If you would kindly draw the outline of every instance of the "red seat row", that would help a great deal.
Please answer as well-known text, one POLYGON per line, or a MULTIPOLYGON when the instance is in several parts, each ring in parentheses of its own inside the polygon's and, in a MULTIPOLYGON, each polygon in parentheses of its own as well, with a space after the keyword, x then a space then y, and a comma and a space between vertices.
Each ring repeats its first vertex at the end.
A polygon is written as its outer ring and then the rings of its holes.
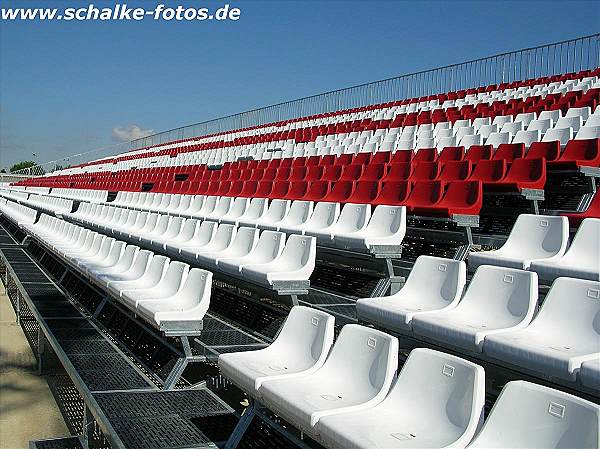
POLYGON ((479 117, 494 117, 500 115, 516 115, 523 112, 534 112, 539 113, 545 110, 559 109, 565 112, 570 107, 581 107, 588 106, 595 108, 600 102, 600 89, 590 89, 584 94, 579 91, 568 92, 564 95, 551 94, 542 99, 541 97, 530 97, 524 100, 516 99, 495 102, 491 105, 483 103, 476 106, 465 105, 461 108, 450 108, 424 112, 399 115, 393 120, 365 120, 276 132, 237 138, 229 141, 222 140, 211 142, 197 142, 201 138, 220 135, 224 137, 232 133, 272 126, 280 126, 299 121, 329 117, 356 112, 374 110, 385 107, 398 106, 432 100, 438 100, 441 104, 446 100, 463 99, 466 95, 538 84, 579 78, 600 74, 600 70, 591 71, 587 70, 575 73, 475 88, 442 94, 372 105, 320 114, 218 133, 196 138, 176 140, 168 143, 183 143, 187 145, 175 149, 161 150, 162 143, 141 149, 149 151, 120 155, 113 158, 81 164, 83 166, 109 162, 115 162, 160 155, 175 155, 179 153, 290 139, 300 142, 314 141, 317 136, 358 131, 449 121, 453 122, 460 119, 473 119, 479 117))

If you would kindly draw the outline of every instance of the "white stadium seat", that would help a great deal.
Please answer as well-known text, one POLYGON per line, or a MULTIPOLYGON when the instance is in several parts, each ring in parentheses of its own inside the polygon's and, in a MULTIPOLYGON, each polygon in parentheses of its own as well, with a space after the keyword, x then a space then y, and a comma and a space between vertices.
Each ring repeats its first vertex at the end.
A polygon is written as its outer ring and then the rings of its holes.
POLYGON ((463 297, 456 307, 415 316, 412 321, 413 333, 452 347, 458 347, 474 352, 482 352, 485 339, 490 336, 518 330, 527 326, 532 320, 536 307, 538 296, 537 274, 531 272, 501 267, 487 266, 479 266, 465 292, 463 297))
POLYGON ((531 263, 531 270, 537 272, 541 280, 552 281, 558 277, 563 276, 600 281, 600 250, 600 218, 586 218, 581 223, 570 246, 566 252, 562 257, 556 259, 535 261, 531 263))
POLYGON ((524 329, 487 337, 484 346, 484 351, 491 357, 538 372, 544 376, 559 378, 574 381, 582 362, 600 357, 600 329, 595 322, 600 316, 600 282, 581 280, 563 277, 555 280, 537 316, 529 326, 524 329))
POLYGON ((290 311, 276 339, 267 347, 260 350, 223 354, 219 356, 218 363, 221 373, 249 395, 260 399, 262 383, 266 381, 280 379, 293 379, 314 373, 324 364, 334 339, 334 317, 324 312, 302 306, 295 306, 290 311))
POLYGON ((483 367, 457 357, 428 349, 414 349, 404 364, 392 389, 384 401, 369 409, 323 417, 318 421, 317 428, 320 439, 326 447, 335 449, 412 448, 465 447, 477 432, 483 420, 483 409, 485 402, 485 375, 483 367))
POLYGON ((600 390, 600 355, 593 360, 586 361, 582 363, 579 372, 579 379, 583 385, 592 389, 600 390))
POLYGON ((204 318, 209 306, 211 290, 212 273, 207 271, 196 268, 192 268, 189 272, 182 287, 174 295, 151 300, 142 300, 137 302, 136 313, 155 325, 160 328, 163 323, 171 321, 179 323, 188 322, 199 322, 204 318))
POLYGON ((532 262, 543 261, 554 261, 560 259, 564 254, 567 248, 569 229, 568 219, 564 217, 525 214, 521 214, 517 219, 506 241, 502 247, 496 250, 476 252, 470 252, 468 258, 468 264, 471 269, 485 264, 524 269, 529 268, 532 262))
POLYGON ((390 206, 380 205, 375 208, 366 227, 348 233, 342 232, 337 233, 333 236, 336 247, 364 250, 372 250, 376 247, 385 246, 398 248, 397 253, 400 252, 402 242, 406 233, 406 206, 390 206))
POLYGON ((336 234, 344 234, 361 231, 367 226, 371 215, 371 205, 348 203, 343 208, 336 222, 327 227, 316 229, 306 229, 304 234, 317 237, 319 244, 332 245, 336 234))
POLYGON ((513 381, 506 384, 495 403, 480 432, 468 447, 481 449, 498 448, 538 448, 553 449, 598 448, 599 437, 600 406, 569 394, 543 386, 523 381, 513 381))
POLYGON ((307 236, 291 235, 287 240, 281 253, 277 258, 272 261, 264 263, 250 263, 242 267, 242 276, 256 283, 273 285, 274 281, 307 281, 314 270, 316 259, 316 238, 307 236))
POLYGON ((432 311, 449 309, 456 306, 461 297, 466 281, 466 267, 465 262, 437 257, 423 255, 418 257, 404 285, 399 292, 391 296, 359 299, 356 304, 357 313, 359 320, 375 324, 394 331, 410 331, 412 327, 412 321, 415 316, 423 315, 432 311))
POLYGON ((261 401, 267 406, 299 429, 311 436, 317 436, 316 425, 321 418, 341 413, 365 410, 381 402, 387 394, 392 383, 398 364, 398 340, 390 335, 358 325, 348 324, 343 327, 324 365, 313 373, 293 379, 282 379, 263 382, 261 387, 262 393, 261 401))
POLYGON ((137 285, 132 287, 122 286, 118 289, 121 298, 121 302, 132 309, 136 308, 138 301, 147 300, 154 300, 166 298, 173 296, 178 292, 189 269, 188 265, 184 263, 175 261, 170 261, 166 267, 164 274, 157 284, 153 284, 153 279, 149 279, 148 284, 137 285))

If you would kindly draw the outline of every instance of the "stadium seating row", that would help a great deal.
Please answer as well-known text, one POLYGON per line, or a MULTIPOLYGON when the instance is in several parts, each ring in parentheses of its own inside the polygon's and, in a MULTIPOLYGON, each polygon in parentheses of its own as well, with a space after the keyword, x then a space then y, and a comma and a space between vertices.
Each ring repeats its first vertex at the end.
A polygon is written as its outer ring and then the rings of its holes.
POLYGON ((468 259, 469 267, 474 268, 486 264, 521 269, 529 269, 538 273, 543 280, 551 281, 561 276, 567 276, 598 281, 600 277, 600 219, 594 218, 587 218, 583 220, 570 246, 567 251, 569 232, 569 223, 566 217, 521 214, 517 219, 508 238, 502 247, 496 250, 483 251, 470 253, 468 259))
POLYGON ((73 218, 87 226, 92 226, 112 235, 123 237, 131 241, 138 241, 143 246, 172 254, 181 259, 241 278, 272 289, 275 282, 308 281, 315 267, 316 257, 316 240, 310 236, 292 235, 287 238, 285 233, 271 230, 261 231, 257 228, 226 223, 217 224, 219 221, 189 219, 101 206, 96 209, 99 213, 88 218, 83 214, 73 214, 73 218))
POLYGON ((15 203, 4 198, 0 198, 0 212, 6 215, 16 223, 20 225, 23 224, 31 224, 35 222, 37 215, 37 210, 15 203))
POLYGON ((81 273, 111 293, 119 301, 156 328, 163 330, 169 327, 170 323, 200 324, 209 306, 211 290, 212 272, 192 267, 188 265, 151 252, 70 223, 57 218, 42 214, 37 223, 22 225, 30 234, 38 238, 39 242, 67 261, 81 273))
POLYGON ((399 292, 391 296, 359 299, 356 306, 359 320, 375 324, 383 328, 434 341, 441 345, 474 353, 484 353, 515 366, 528 368, 543 375, 574 381, 582 363, 600 357, 597 344, 600 334, 593 321, 600 311, 598 297, 600 290, 599 277, 594 281, 564 277, 559 277, 554 281, 539 313, 534 317, 538 300, 538 281, 536 272, 485 265, 479 266, 463 295, 466 279, 465 262, 429 256, 419 256, 405 284, 399 292))
MULTIPOLYGON (((324 126, 310 131, 308 139, 292 139, 287 142, 279 136, 279 143, 271 140, 274 144, 273 148, 284 147, 275 157, 295 157, 295 144, 302 145, 307 141, 309 149, 311 143, 318 142, 318 138, 326 135, 330 137, 339 136, 333 143, 346 143, 345 147, 380 144, 389 127, 395 130, 393 143, 397 137, 400 145, 393 148, 408 148, 441 147, 462 144, 468 147, 475 144, 480 145, 491 136, 490 143, 496 146, 502 143, 516 142, 529 144, 535 139, 539 141, 542 133, 545 141, 550 141, 558 138, 563 144, 585 127, 585 131, 577 138, 590 138, 597 137, 597 116, 588 124, 591 106, 582 106, 582 99, 576 100, 583 91, 569 91, 563 99, 551 99, 559 104, 570 106, 581 105, 573 108, 564 107, 552 108, 549 97, 544 99, 547 108, 540 106, 539 119, 536 112, 519 113, 513 108, 508 107, 515 115, 495 115, 492 121, 489 117, 461 118, 450 121, 436 121, 435 125, 429 120, 421 119, 412 124, 410 120, 384 120, 373 127, 370 121, 356 125, 351 125, 351 133, 345 133, 343 129, 328 129, 324 126), (367 136, 358 138, 358 133, 364 130, 370 131, 383 131, 378 135, 373 135, 367 140, 367 136), (286 145, 291 145, 289 151, 284 149, 286 145), (356 140, 350 136, 356 132, 356 140), (404 124, 403 130, 397 129, 404 124), (418 131, 416 122, 420 123, 418 131), (460 141, 467 136, 465 142, 460 141), (546 136, 547 131, 552 131, 546 136)), ((167 150, 165 154, 155 152, 153 158, 148 158, 146 152, 140 151, 122 157, 126 163, 119 162, 119 158, 111 158, 94 164, 94 171, 101 170, 103 166, 111 171, 131 168, 135 163, 139 169, 139 163, 134 160, 142 157, 152 163, 172 165, 187 165, 177 160, 180 154, 195 152, 200 154, 207 152, 192 148, 167 150)), ((590 100, 593 107, 600 98, 600 89, 591 89, 582 95, 590 100)), ((228 159, 218 158, 206 159, 205 153, 202 163, 221 163, 228 159)), ((261 160, 263 154, 252 153, 243 151, 233 158, 250 155, 261 160)), ((64 170, 65 175, 76 173, 80 167, 64 170)), ((496 106, 488 106, 497 114, 496 106)), ((583 88, 587 90, 590 86, 587 82, 583 88)), ((249 142, 255 147, 257 141, 249 142)), ((273 139, 277 138, 276 133, 272 133, 273 139)), ((465 111, 464 116, 472 117, 465 111)), ((488 105, 483 102, 477 106, 488 105)), ((269 152, 269 157, 273 157, 273 153, 269 152)))
MULTIPOLYGON (((158 199, 161 205, 148 211, 101 205, 83 204, 77 212, 67 215, 73 219, 89 225, 98 226, 107 231, 121 233, 130 237, 137 237, 180 249, 199 246, 193 242, 202 242, 200 246, 205 244, 207 235, 200 235, 196 225, 207 221, 243 227, 316 237, 321 245, 373 252, 381 245, 399 248, 406 233, 406 208, 401 206, 378 206, 372 211, 371 205, 359 204, 348 204, 342 209, 338 203, 274 200, 268 205, 266 200, 261 198, 195 197, 193 201, 186 201, 180 211, 181 202, 171 207, 173 199, 165 201, 158 199)), ((131 205, 139 204, 132 201, 131 205)))
POLYGON ((345 449, 352 448, 455 447, 593 447, 598 440, 599 406, 571 395, 527 382, 508 382, 484 424, 483 417, 485 398, 485 372, 481 366, 457 357, 428 349, 412 350, 394 383, 394 374, 398 366, 398 340, 388 334, 358 325, 345 325, 333 345, 334 318, 326 313, 303 307, 294 307, 290 313, 277 339, 266 349, 221 355, 219 359, 220 371, 249 395, 328 448, 345 449), (555 421, 562 418, 560 426, 555 421))
MULTIPOLYGON (((597 78, 588 76, 579 81, 571 80, 565 81, 562 87, 558 85, 540 86, 529 91, 509 88, 504 92, 488 91, 484 88, 476 95, 476 90, 469 94, 464 91, 465 100, 448 99, 445 95, 428 97, 428 101, 424 100, 419 102, 410 100, 384 105, 382 109, 376 105, 355 109, 353 113, 341 111, 321 115, 315 120, 305 120, 301 118, 286 122, 284 128, 293 131, 282 133, 276 125, 262 125, 254 128, 254 131, 232 131, 221 134, 232 140, 233 144, 243 144, 248 142, 247 136, 268 132, 276 139, 292 138, 296 141, 313 140, 318 133, 332 134, 359 130, 361 124, 372 129, 391 127, 407 126, 449 119, 453 122, 462 119, 484 118, 481 112, 491 111, 493 116, 507 112, 516 115, 526 110, 535 113, 553 109, 561 112, 569 106, 578 107, 595 107, 597 94, 596 90, 597 78), (333 126, 334 122, 360 119, 355 124, 345 123, 346 126, 333 126), (526 98, 528 102, 523 104, 521 108, 515 107, 515 103, 526 98), (581 93, 593 88, 585 94, 589 100, 580 99, 581 93), (527 98, 537 94, 542 95, 542 99, 527 98), (417 111, 425 112, 424 117, 418 117, 417 111), (313 125, 312 129, 295 129, 313 125), (494 99, 504 101, 505 103, 493 103, 494 99), (464 111, 459 112, 458 107, 466 106, 464 111), (476 104, 480 111, 471 109, 476 104), (318 131, 314 124, 321 124, 318 131), (371 125, 371 119, 379 123, 371 125), (433 115, 429 112, 433 107, 433 115), (397 113, 401 115, 394 119, 397 113), (408 112, 409 118, 404 117, 408 112)), ((205 136, 187 141, 178 141, 157 146, 152 152, 145 149, 138 150, 113 158, 93 162, 92 164, 116 163, 142 157, 166 155, 173 156, 182 151, 195 151, 199 149, 208 149, 199 142, 212 143, 220 139, 221 148, 225 142, 217 136, 205 136)), ((263 135, 261 141, 267 141, 263 135)), ((584 73, 573 76, 579 77, 584 73)))

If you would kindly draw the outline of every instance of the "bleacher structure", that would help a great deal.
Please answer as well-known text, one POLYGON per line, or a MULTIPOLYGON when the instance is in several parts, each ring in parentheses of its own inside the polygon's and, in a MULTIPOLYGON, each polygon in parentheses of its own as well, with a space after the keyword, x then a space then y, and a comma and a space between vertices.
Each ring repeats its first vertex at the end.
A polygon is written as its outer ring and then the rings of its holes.
MULTIPOLYGON (((600 174, 600 70, 597 59, 580 58, 578 70, 554 70, 546 59, 545 74, 414 97, 399 94, 396 100, 339 109, 163 142, 0 186, 0 274, 22 327, 74 436, 30 443, 32 448, 273 448, 542 447, 599 448, 600 407, 600 174)), ((597 51, 598 35, 591 37, 589 52, 597 51)))

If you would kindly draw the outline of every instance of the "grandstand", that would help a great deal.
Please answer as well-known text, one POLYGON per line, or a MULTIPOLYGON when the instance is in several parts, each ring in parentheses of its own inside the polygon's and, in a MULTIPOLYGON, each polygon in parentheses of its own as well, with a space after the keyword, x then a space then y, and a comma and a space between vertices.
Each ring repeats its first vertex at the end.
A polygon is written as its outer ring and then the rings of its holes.
MULTIPOLYGON (((72 432, 72 437, 30 443, 33 448, 165 449, 170 448, 354 448, 491 447, 600 448, 600 107, 599 37, 595 36, 514 52, 406 77, 423 96, 383 81, 386 100, 360 89, 351 90, 353 107, 330 101, 333 95, 351 96, 347 91, 325 94, 321 112, 270 120, 274 108, 206 124, 203 132, 189 137, 132 142, 129 151, 37 175, 0 185, 0 275, 30 345, 72 432)), ((289 105, 282 104, 279 117, 290 115, 289 105)), ((304 111, 319 103, 311 96, 304 111)))

